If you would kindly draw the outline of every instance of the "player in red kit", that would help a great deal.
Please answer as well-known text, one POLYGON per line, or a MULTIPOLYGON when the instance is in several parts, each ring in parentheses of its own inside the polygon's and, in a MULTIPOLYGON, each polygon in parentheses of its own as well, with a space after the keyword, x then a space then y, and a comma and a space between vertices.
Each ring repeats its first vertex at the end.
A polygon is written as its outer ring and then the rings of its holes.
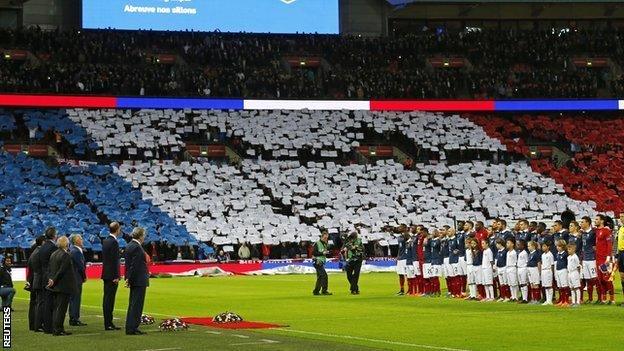
POLYGON ((609 267, 612 267, 612 243, 613 245, 612 230, 606 224, 607 217, 599 213, 594 219, 596 239, 596 262, 598 277, 598 301, 603 304, 607 304, 606 297, 608 292, 610 296, 609 304, 614 304, 614 288, 609 267), (606 272, 601 267, 607 267, 606 272))

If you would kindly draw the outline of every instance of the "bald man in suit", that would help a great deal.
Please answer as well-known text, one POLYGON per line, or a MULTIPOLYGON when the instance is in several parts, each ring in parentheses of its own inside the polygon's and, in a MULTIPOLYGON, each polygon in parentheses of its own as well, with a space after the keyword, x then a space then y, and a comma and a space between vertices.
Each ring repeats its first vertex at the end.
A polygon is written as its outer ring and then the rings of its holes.
POLYGON ((147 256, 142 246, 145 236, 145 229, 138 227, 132 231, 132 240, 127 246, 125 252, 125 259, 126 271, 125 275, 126 283, 126 287, 130 288, 129 302, 125 329, 127 335, 141 335, 146 334, 138 329, 140 322, 146 293, 146 289, 149 285, 149 275, 147 267, 147 256))
POLYGON ((53 327, 53 335, 57 336, 70 335, 73 334, 64 330, 64 321, 66 316, 71 295, 76 294, 76 283, 72 260, 69 250, 69 239, 65 236, 61 236, 57 241, 58 249, 50 256, 50 263, 49 280, 47 286, 48 289, 53 292, 54 296, 53 327))

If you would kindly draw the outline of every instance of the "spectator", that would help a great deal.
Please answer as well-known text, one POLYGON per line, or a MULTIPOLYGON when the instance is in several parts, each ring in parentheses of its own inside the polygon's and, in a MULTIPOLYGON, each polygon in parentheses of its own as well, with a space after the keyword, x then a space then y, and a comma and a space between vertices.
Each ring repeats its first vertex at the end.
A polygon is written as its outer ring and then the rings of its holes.
POLYGON ((244 260, 248 260, 251 256, 250 248, 249 247, 247 242, 244 242, 240 247, 238 251, 238 255, 239 259, 244 260))

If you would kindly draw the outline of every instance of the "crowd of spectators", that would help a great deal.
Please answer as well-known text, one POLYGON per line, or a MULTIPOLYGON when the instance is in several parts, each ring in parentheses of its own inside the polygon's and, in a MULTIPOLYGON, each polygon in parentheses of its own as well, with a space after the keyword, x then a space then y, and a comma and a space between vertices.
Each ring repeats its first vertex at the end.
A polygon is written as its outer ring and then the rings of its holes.
POLYGON ((451 98, 462 97, 485 98, 512 97, 591 97, 622 92, 622 78, 610 77, 609 72, 598 68, 578 69, 569 62, 572 57, 611 57, 616 64, 624 51, 620 32, 616 30, 585 31, 581 30, 520 31, 516 30, 466 30, 459 32, 428 30, 398 37, 368 38, 319 35, 267 35, 183 32, 179 33, 100 31, 51 32, 34 28, 18 30, 0 30, 0 48, 7 50, 27 50, 31 55, 25 60, 0 59, 0 90, 7 92, 41 92, 64 93, 275 98, 451 98), (463 68, 431 68, 427 59, 433 57, 463 57, 469 63, 463 68), (322 58, 320 67, 290 67, 283 59, 287 56, 322 58), (158 54, 170 54, 176 58, 174 64, 159 62, 158 54))
POLYGON ((534 170, 554 179, 565 188, 566 192, 573 198, 583 201, 595 201, 598 210, 620 212, 624 211, 624 203, 621 199, 621 190, 624 185, 623 171, 624 157, 624 146, 622 142, 624 133, 624 123, 620 113, 599 113, 601 114, 551 115, 522 115, 512 116, 488 115, 467 115, 470 120, 483 127, 489 136, 498 138, 506 146, 508 151, 525 155, 529 154, 528 144, 539 145, 554 145, 569 155, 569 159, 559 165, 558 156, 554 154, 545 156, 535 155, 536 159, 531 160, 531 165, 534 170))

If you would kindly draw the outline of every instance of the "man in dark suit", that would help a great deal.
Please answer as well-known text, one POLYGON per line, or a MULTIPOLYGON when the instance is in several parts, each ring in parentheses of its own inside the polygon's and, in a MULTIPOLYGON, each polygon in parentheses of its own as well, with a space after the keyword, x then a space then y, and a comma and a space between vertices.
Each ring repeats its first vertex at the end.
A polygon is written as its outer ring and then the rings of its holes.
POLYGON ((110 235, 103 240, 102 245, 102 271, 101 278, 104 284, 103 305, 103 312, 105 331, 121 329, 113 324, 113 313, 115 301, 120 275, 119 271, 120 259, 118 239, 121 234, 121 228, 120 224, 116 222, 112 222, 109 227, 110 235))
POLYGON ((72 245, 70 249, 70 254, 72 261, 76 284, 76 293, 70 297, 69 308, 69 324, 72 326, 85 326, 87 325, 80 320, 80 311, 82 288, 84 282, 86 282, 86 264, 83 252, 83 240, 80 234, 75 234, 70 237, 70 241, 72 245))
POLYGON ((125 330, 127 335, 140 335, 145 333, 138 330, 139 327, 145 299, 146 289, 149 285, 149 275, 147 267, 147 256, 142 246, 145 236, 145 229, 138 227, 132 231, 132 240, 125 249, 125 264, 126 270, 125 274, 126 286, 130 288, 129 304, 127 313, 125 330))
POLYGON ((57 241, 58 249, 50 256, 50 270, 47 288, 54 293, 53 331, 54 336, 72 335, 70 332, 65 331, 64 326, 64 322, 68 307, 70 296, 76 293, 76 284, 72 261, 69 251, 69 239, 65 236, 61 236, 57 241))
POLYGON ((41 296, 38 296, 37 309, 38 313, 37 318, 40 319, 43 325, 43 331, 48 334, 52 334, 52 323, 54 304, 54 296, 52 292, 45 288, 46 284, 46 280, 49 276, 49 265, 50 257, 57 248, 55 243, 57 232, 54 227, 49 227, 45 233, 45 240, 40 249, 39 250, 39 260, 41 276, 41 296))
POLYGON ((27 264, 28 268, 27 283, 30 290, 30 298, 29 313, 28 317, 29 321, 29 330, 34 331, 42 331, 42 326, 41 319, 37 317, 37 309, 38 297, 42 292, 43 284, 39 259, 39 251, 45 239, 44 235, 37 237, 34 245, 32 246, 30 255, 27 264))

